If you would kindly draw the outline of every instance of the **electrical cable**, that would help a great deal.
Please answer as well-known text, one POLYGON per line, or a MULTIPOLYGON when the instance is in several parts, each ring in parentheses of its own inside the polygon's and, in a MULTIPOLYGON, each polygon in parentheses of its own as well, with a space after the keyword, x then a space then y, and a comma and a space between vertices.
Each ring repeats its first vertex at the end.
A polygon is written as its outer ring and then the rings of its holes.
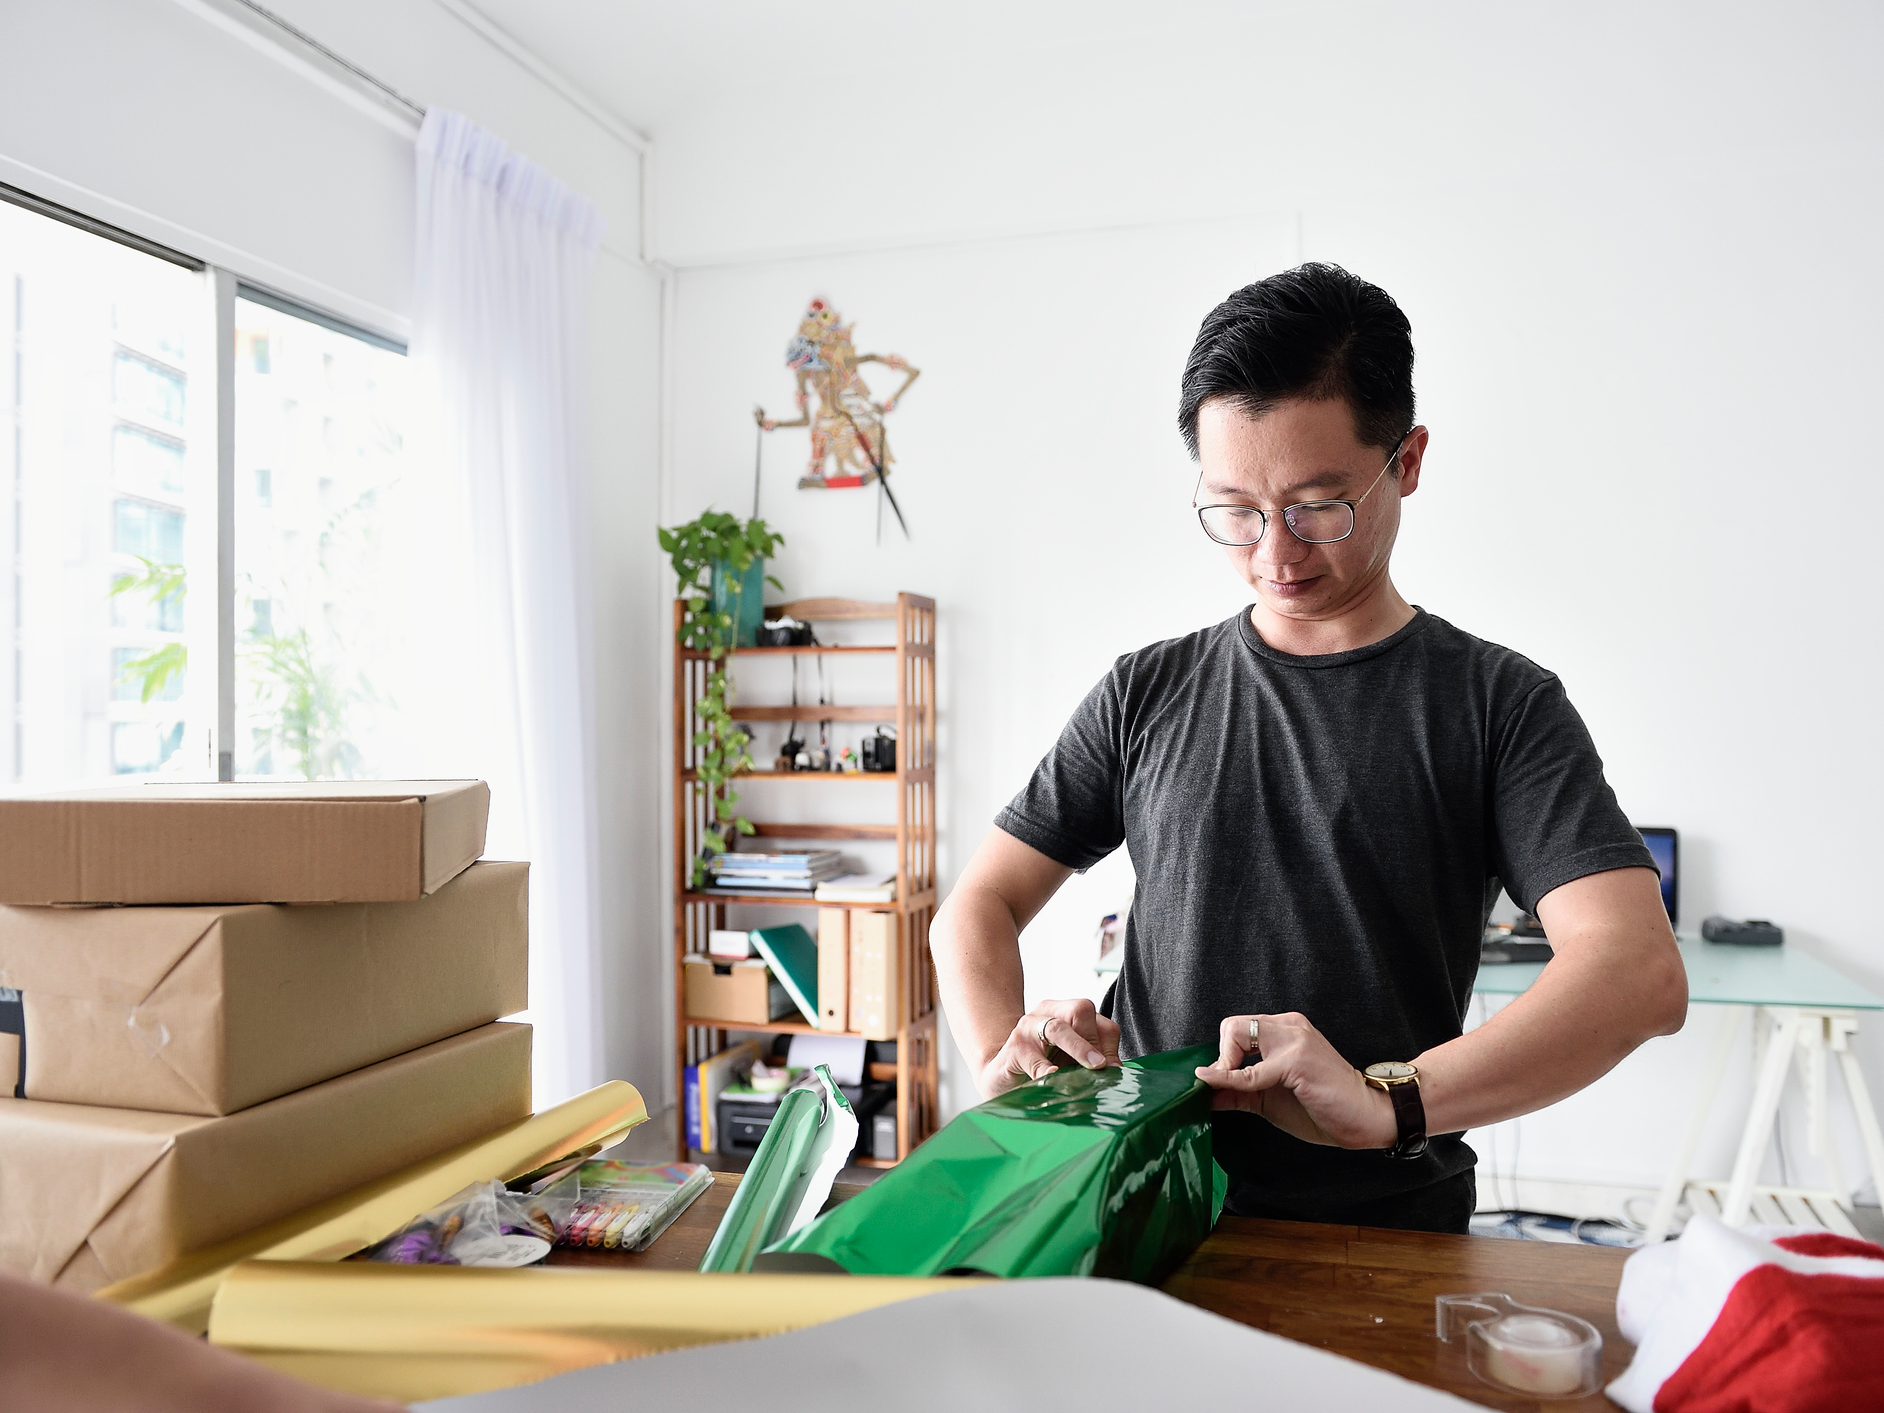
POLYGON ((1641 1244, 1642 1231, 1633 1224, 1604 1218, 1578 1218, 1521 1208, 1512 1208, 1499 1211, 1477 1213, 1472 1220, 1472 1233, 1508 1239, 1617 1247, 1635 1247, 1641 1244))

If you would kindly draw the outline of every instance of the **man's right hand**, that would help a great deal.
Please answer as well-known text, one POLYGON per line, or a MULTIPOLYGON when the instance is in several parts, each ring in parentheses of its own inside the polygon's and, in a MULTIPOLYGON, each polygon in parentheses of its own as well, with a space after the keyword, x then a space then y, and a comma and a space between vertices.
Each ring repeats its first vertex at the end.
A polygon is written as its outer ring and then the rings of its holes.
POLYGON ((1098 1013, 1092 1001, 1083 999, 1042 1001, 1018 1021, 998 1053, 982 1070, 978 1087, 987 1098, 1055 1072, 1059 1067, 1055 1055, 1094 1070, 1118 1064, 1119 1030, 1117 1023, 1098 1013))

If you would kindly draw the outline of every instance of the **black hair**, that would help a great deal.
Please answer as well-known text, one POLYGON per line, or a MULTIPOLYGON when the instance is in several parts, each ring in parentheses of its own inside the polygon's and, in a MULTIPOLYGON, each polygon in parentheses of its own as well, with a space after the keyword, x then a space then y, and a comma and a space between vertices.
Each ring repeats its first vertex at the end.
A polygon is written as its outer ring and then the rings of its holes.
POLYGON ((1390 452, 1414 425, 1413 354, 1409 321, 1389 294, 1336 265, 1312 262, 1249 284, 1227 297, 1204 319, 1183 373, 1178 423, 1191 457, 1198 456, 1197 421, 1204 402, 1225 397, 1254 418, 1285 400, 1344 399, 1352 409, 1358 441, 1390 452))

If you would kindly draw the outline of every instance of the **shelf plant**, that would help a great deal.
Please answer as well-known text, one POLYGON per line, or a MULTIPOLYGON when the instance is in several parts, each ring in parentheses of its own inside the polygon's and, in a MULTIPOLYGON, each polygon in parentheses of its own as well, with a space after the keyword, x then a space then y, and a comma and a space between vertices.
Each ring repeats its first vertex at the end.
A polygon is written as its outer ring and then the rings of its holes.
POLYGON ((690 738, 699 751, 694 786, 706 800, 709 822, 692 865, 692 888, 702 887, 711 858, 727 851, 734 835, 754 833, 753 825, 738 812, 739 795, 730 787, 734 777, 753 763, 746 750, 751 738, 731 717, 733 690, 727 669, 727 658, 736 643, 743 597, 748 592, 762 593, 764 582, 783 588, 774 577, 751 572, 785 542, 758 517, 743 522, 731 514, 708 511, 689 523, 657 530, 661 549, 669 555, 685 610, 678 634, 682 647, 707 654, 710 670, 694 712, 700 728, 690 738))

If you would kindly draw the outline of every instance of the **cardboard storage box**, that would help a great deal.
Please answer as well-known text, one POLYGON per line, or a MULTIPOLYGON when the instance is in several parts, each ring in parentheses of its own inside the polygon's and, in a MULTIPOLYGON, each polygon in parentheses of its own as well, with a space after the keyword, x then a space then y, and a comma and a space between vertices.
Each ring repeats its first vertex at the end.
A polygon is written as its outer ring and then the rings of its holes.
POLYGON ((689 1019, 714 1020, 762 1026, 798 1010, 787 992, 763 960, 728 962, 693 953, 684 959, 686 1013, 689 1019))
POLYGON ((198 1115, 226 1115, 519 1012, 527 1005, 527 863, 486 862, 473 865, 433 894, 411 902, 298 906, 67 908, 0 906, 0 986, 17 992, 18 1007, 0 1015, 0 1048, 0 1096, 198 1115))
POLYGON ((483 781, 366 781, 239 784, 142 784, 30 797, 0 797, 0 903, 223 904, 257 902, 297 903, 406 901, 433 892, 483 854, 489 792, 483 781))
POLYGON ((0 1270, 84 1292, 103 1287, 316 1203, 530 1115, 530 1027, 499 1022, 223 1118, 209 1118, 0 1098, 0 1270))
POLYGON ((879 1041, 896 1039, 902 1022, 902 951, 899 913, 857 911, 850 919, 851 938, 849 1017, 851 1031, 879 1041))
POLYGON ((819 1029, 843 1033, 849 1029, 850 957, 850 937, 849 908, 820 908, 817 934, 818 970, 819 1029))

